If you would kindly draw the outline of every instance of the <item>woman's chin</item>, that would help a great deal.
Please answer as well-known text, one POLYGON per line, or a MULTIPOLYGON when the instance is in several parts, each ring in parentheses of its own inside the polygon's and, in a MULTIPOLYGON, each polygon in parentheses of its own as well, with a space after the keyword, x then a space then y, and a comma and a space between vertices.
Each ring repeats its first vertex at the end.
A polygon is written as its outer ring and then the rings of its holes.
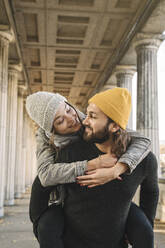
POLYGON ((80 122, 78 125, 76 125, 73 132, 76 132, 80 130, 81 126, 80 122))

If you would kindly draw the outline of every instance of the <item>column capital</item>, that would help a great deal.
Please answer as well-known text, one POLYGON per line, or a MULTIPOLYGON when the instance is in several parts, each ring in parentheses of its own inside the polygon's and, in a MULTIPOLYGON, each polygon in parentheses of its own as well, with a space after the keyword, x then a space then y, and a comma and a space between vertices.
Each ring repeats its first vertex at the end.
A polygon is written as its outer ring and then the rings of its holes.
POLYGON ((165 38, 165 36, 161 34, 154 34, 142 33, 138 33, 135 38, 134 42, 134 46, 136 50, 136 51, 140 48, 144 48, 155 49, 157 50, 162 42, 165 38))
POLYGON ((135 74, 136 70, 136 66, 132 65, 117 65, 115 69, 114 73, 117 77, 118 74, 128 74, 132 76, 135 74))
POLYGON ((27 94, 27 92, 28 88, 26 86, 22 85, 18 85, 18 92, 19 96, 23 97, 24 98, 27 94))
POLYGON ((22 70, 22 64, 9 64, 8 69, 9 72, 21 72, 22 70))
POLYGON ((107 85, 109 84, 105 85, 101 88, 101 91, 104 91, 115 88, 117 86, 115 85, 107 85))
POLYGON ((14 35, 12 31, 13 30, 3 31, 5 30, 0 30, 0 39, 1 37, 4 38, 9 42, 13 41, 14 39, 14 35))

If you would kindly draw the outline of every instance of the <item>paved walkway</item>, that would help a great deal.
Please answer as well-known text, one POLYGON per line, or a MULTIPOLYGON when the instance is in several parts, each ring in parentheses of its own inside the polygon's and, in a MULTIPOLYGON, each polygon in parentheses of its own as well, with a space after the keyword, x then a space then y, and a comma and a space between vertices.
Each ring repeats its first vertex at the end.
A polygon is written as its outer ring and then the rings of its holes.
MULTIPOLYGON (((28 192, 24 194, 23 199, 16 200, 16 202, 15 206, 9 207, 5 207, 5 218, 1 220, 0 221, 0 248, 39 248, 38 242, 37 241, 34 237, 32 231, 32 225, 30 221, 29 222, 28 211, 29 198, 29 194, 28 192)), ((156 224, 155 237, 155 248, 165 248, 165 225, 158 224, 157 226, 156 224)))
POLYGON ((23 195, 23 199, 16 200, 15 205, 10 207, 5 207, 5 218, 1 220, 0 225, 0 248, 39 248, 39 245, 32 232, 32 225, 29 219, 28 213, 29 197, 30 196, 28 192, 23 195))

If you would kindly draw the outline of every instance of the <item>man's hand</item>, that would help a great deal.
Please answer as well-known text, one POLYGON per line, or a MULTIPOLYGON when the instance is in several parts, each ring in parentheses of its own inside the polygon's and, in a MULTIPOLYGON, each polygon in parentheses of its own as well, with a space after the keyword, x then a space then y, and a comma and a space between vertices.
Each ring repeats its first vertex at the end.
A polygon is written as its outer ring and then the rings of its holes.
POLYGON ((111 154, 105 154, 103 155, 102 155, 95 159, 88 161, 87 167, 87 171, 89 171, 100 168, 107 168, 112 167, 116 164, 117 160, 117 158, 112 156, 111 154))
POLYGON ((108 168, 100 168, 90 171, 86 172, 86 175, 77 177, 77 183, 78 183, 82 186, 88 186, 89 188, 94 187, 100 185, 102 185, 115 179, 117 179, 122 180, 120 176, 118 176, 125 172, 128 168, 127 165, 126 165, 122 163, 117 163, 114 167, 108 168))

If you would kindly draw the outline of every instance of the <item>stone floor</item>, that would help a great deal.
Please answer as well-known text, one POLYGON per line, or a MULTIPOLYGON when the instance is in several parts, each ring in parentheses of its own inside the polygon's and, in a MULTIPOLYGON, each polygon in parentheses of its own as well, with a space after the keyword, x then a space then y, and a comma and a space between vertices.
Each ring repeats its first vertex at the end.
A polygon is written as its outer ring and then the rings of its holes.
MULTIPOLYGON (((5 218, 1 220, 0 221, 0 247, 3 248, 39 248, 38 242, 36 240, 33 235, 31 222, 29 220, 28 215, 29 193, 30 192, 28 192, 24 194, 22 199, 16 200, 16 202, 15 206, 7 207, 5 207, 5 218)), ((165 224, 158 223, 157 225, 156 223, 155 234, 155 248, 165 248, 165 224)))
POLYGON ((33 235, 32 230, 32 225, 29 219, 28 212, 29 198, 29 194, 28 192, 24 194, 22 199, 16 200, 15 205, 10 207, 5 207, 5 218, 1 220, 0 227, 0 248, 39 248, 38 242, 37 241, 33 235))

